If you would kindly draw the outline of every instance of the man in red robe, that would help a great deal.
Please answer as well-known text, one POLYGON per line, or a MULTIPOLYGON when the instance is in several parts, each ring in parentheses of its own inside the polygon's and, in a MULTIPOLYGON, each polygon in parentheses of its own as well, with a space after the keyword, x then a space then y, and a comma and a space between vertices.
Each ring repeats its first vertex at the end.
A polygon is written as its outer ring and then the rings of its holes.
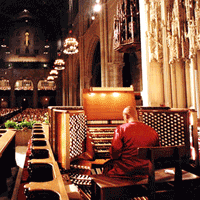
POLYGON ((141 122, 138 121, 138 118, 136 108, 128 106, 123 111, 124 124, 117 127, 115 131, 110 150, 110 154, 111 158, 105 165, 104 169, 103 174, 114 177, 117 176, 143 175, 147 173, 148 165, 148 160, 137 159, 137 147, 148 147, 159 146, 159 138, 158 134, 155 130, 141 122))

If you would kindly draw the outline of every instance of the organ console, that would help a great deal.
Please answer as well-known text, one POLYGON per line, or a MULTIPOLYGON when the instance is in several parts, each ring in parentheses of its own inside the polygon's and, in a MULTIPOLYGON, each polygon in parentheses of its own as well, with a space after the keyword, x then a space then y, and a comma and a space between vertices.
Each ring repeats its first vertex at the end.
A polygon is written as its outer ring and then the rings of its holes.
POLYGON ((119 125, 123 123, 123 118, 122 113, 124 108, 128 106, 136 106, 134 91, 133 87, 129 87, 125 88, 92 88, 83 90, 83 105, 87 119, 87 140, 86 151, 95 159, 109 158, 109 149, 111 145, 112 140, 115 128, 119 125))
MULTIPOLYGON (((83 107, 49 107, 50 130, 50 139, 53 151, 61 168, 62 176, 65 181, 73 183, 78 186, 80 192, 84 197, 86 199, 91 199, 92 193, 99 191, 93 191, 94 185, 97 189, 97 183, 91 179, 91 175, 97 174, 101 174, 103 165, 109 158, 109 148, 111 144, 115 128, 119 125, 123 123, 123 119, 122 115, 123 109, 127 106, 136 106, 133 88, 92 88, 83 90, 83 107)), ((189 166, 190 170, 198 171, 199 163, 198 138, 197 127, 197 115, 196 111, 188 109, 171 109, 167 107, 137 107, 137 109, 139 120, 155 129, 158 132, 160 140, 162 146, 169 146, 184 145, 186 152, 185 165, 189 166)), ((94 196, 99 196, 95 194, 94 196)))

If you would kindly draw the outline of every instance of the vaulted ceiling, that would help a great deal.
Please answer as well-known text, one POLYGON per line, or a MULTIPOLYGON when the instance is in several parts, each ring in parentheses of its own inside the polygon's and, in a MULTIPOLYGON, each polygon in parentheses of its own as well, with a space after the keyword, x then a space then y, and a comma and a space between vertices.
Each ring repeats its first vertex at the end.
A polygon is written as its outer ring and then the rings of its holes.
POLYGON ((21 12, 25 9, 27 10, 33 15, 40 20, 40 22, 45 30, 45 32, 49 35, 50 39, 55 39, 59 34, 60 36, 62 28, 66 28, 68 27, 63 27, 63 18, 67 19, 68 5, 68 1, 66 0, 0 0, 0 35, 7 34, 7 32, 9 27, 15 19, 16 15, 21 12))

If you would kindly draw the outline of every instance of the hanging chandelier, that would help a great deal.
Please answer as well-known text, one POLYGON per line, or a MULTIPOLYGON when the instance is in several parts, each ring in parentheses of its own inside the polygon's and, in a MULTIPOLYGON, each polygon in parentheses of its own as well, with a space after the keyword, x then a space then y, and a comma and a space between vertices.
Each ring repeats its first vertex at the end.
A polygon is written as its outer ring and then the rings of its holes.
POLYGON ((50 72, 50 77, 51 75, 54 79, 58 78, 58 71, 56 69, 52 69, 50 72))
POLYGON ((53 81, 54 79, 54 77, 52 76, 48 76, 47 79, 47 81, 53 81))
POLYGON ((101 9, 100 0, 96 0, 96 4, 95 4, 93 9, 95 13, 96 12, 100 12, 101 9))
POLYGON ((64 70, 65 68, 65 63, 63 59, 59 58, 55 60, 54 65, 54 69, 59 70, 64 70))
POLYGON ((76 39, 72 37, 68 38, 67 38, 64 43, 64 48, 63 53, 68 54, 74 54, 78 53, 78 43, 76 39))

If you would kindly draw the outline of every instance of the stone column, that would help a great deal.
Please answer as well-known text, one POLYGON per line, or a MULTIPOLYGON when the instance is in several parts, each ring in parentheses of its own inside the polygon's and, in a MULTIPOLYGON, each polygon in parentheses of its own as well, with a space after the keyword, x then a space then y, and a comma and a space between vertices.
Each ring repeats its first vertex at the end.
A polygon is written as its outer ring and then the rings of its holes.
MULTIPOLYGON (((62 104, 62 90, 63 92, 62 87, 62 74, 60 74, 58 79, 56 79, 56 104, 57 106, 61 106, 62 104)), ((58 73, 64 73, 63 70, 58 73)))
POLYGON ((38 80, 34 80, 33 83, 34 88, 33 89, 33 108, 37 108, 38 106, 38 80))
POLYGON ((190 90, 191 88, 191 107, 195 109, 197 109, 196 94, 197 91, 196 90, 195 76, 196 64, 196 56, 194 56, 191 58, 190 67, 190 74, 191 86, 190 90))
POLYGON ((192 103, 191 98, 192 100, 191 93, 191 87, 190 72, 190 63, 189 59, 185 61, 185 70, 186 82, 186 86, 187 100, 187 106, 188 108, 192 107, 192 103))
POLYGON ((13 81, 10 81, 11 90, 10 93, 10 107, 13 108, 16 106, 15 102, 16 98, 15 97, 15 92, 14 94, 15 90, 15 87, 14 89, 15 83, 14 79, 13 81))
POLYGON ((177 99, 177 108, 186 108, 186 88, 185 71, 185 64, 182 59, 177 62, 176 63, 176 83, 177 99))
POLYGON ((73 88, 73 55, 70 55, 70 58, 68 59, 69 61, 69 66, 68 64, 69 72, 68 70, 69 75, 68 79, 69 78, 68 86, 69 90, 69 98, 68 96, 69 100, 69 106, 73 106, 73 91, 74 93, 73 88))
MULTIPOLYGON (((63 85, 62 90, 63 96, 62 103, 63 101, 62 105, 64 106, 68 106, 69 101, 69 97, 68 86, 69 86, 68 81, 68 71, 69 73, 68 65, 69 67, 68 63, 68 59, 66 60, 65 61, 65 70, 64 68, 63 72, 59 71, 59 75, 58 78, 62 78, 63 85)), ((58 82, 56 82, 56 87, 58 87, 58 82)))
POLYGON ((172 87, 171 85, 172 95, 172 106, 173 108, 177 108, 177 93, 176 89, 177 91, 176 84, 176 79, 177 75, 176 77, 175 63, 171 63, 170 65, 171 71, 171 83, 172 87))
POLYGON ((99 14, 100 31, 100 35, 101 53, 101 82, 102 87, 108 87, 108 81, 109 83, 108 76, 108 42, 108 27, 107 18, 108 20, 107 13, 107 5, 106 0, 102 2, 102 9, 100 13, 99 14))
POLYGON ((142 61, 141 59, 142 66, 143 90, 142 92, 143 106, 151 106, 151 101, 149 87, 150 89, 150 83, 149 79, 150 71, 150 66, 148 61, 149 59, 148 44, 149 46, 146 34, 148 30, 149 24, 150 15, 149 10, 149 2, 148 2, 145 0, 139 0, 140 8, 140 23, 141 41, 141 47, 142 51, 141 54, 142 61))
POLYGON ((197 82, 197 88, 198 88, 197 92, 198 104, 197 117, 200 118, 200 52, 198 49, 197 54, 197 70, 196 74, 197 82))
POLYGON ((166 28, 167 20, 167 12, 166 1, 161 1, 161 15, 163 24, 162 31, 162 35, 163 41, 162 39, 163 47, 163 70, 164 88, 164 93, 165 105, 171 107, 172 107, 172 100, 171 87, 170 70, 169 59, 169 55, 167 43, 166 37, 167 39, 167 26, 166 28))
POLYGON ((112 64, 113 66, 113 83, 112 87, 123 87, 122 72, 124 64, 124 63, 116 63, 112 64))

